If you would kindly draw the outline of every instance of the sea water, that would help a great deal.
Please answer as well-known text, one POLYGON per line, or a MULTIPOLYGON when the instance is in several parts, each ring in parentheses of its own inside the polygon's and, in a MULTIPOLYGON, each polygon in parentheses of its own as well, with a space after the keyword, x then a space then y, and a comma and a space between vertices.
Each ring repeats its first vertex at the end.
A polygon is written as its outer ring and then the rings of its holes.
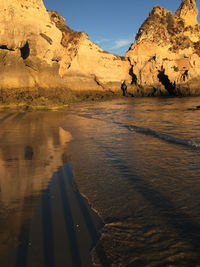
POLYGON ((200 98, 122 98, 124 99, 101 102, 91 102, 73 105, 67 112, 11 113, 1 113, 0 122, 0 201, 1 205, 0 218, 1 249, 0 256, 6 266, 37 266, 78 266, 91 266, 93 261, 107 267, 113 263, 119 266, 197 266, 200 262, 200 125, 200 111, 197 107, 200 103, 200 98))

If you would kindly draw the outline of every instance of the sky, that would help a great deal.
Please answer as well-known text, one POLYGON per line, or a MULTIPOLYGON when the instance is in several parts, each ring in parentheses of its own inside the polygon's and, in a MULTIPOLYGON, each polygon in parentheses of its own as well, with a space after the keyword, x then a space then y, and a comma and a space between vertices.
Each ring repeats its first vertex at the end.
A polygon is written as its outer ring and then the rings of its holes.
MULTIPOLYGON (((43 0, 45 5, 48 10, 57 10, 66 20, 66 24, 74 30, 83 31, 87 33, 91 41, 97 44, 106 51, 120 55, 124 55, 134 41, 137 33, 141 25, 147 17, 154 5, 160 5, 174 12, 179 6, 182 0, 100 0, 43 0)), ((197 1, 198 8, 200 9, 200 1, 198 0, 197 1)))

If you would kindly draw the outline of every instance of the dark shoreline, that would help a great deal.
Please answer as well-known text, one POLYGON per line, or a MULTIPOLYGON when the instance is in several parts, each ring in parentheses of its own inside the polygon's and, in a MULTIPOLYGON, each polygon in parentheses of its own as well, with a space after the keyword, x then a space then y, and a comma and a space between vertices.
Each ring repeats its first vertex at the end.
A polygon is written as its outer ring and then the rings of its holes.
POLYGON ((198 97, 198 94, 178 94, 174 96, 171 96, 167 94, 160 95, 156 95, 140 94, 131 88, 130 87, 124 97, 121 89, 115 90, 101 89, 103 90, 74 90, 63 88, 56 89, 48 88, 42 88, 30 89, 24 88, 22 89, 11 89, 7 90, 1 89, 0 92, 0 111, 46 111, 50 110, 54 111, 61 110, 66 110, 72 104, 76 103, 92 101, 96 101, 96 102, 122 98, 158 98, 177 98, 194 97, 198 97))
POLYGON ((127 98, 133 99, 134 98, 154 98, 158 99, 169 98, 177 98, 194 97, 198 97, 198 94, 178 94, 174 96, 171 96, 167 94, 160 95, 156 95, 140 94, 131 88, 130 87, 125 96, 123 96, 122 90, 104 90, 106 89, 98 90, 74 90, 63 88, 56 89, 48 88, 42 88, 28 89, 22 88, 24 89, 11 89, 7 90, 1 89, 0 92, 0 112, 14 112, 45 111, 60 111, 69 109, 71 105, 76 103, 109 101, 109 100, 127 98))
POLYGON ((117 91, 105 90, 99 91, 93 90, 85 90, 81 91, 77 90, 68 90, 60 88, 61 89, 37 89, 29 89, 31 90, 20 89, 0 90, 0 111, 7 111, 11 110, 16 111, 21 111, 44 110, 66 110, 70 104, 82 102, 93 101, 102 101, 109 100, 121 97, 123 93, 119 90, 117 91))

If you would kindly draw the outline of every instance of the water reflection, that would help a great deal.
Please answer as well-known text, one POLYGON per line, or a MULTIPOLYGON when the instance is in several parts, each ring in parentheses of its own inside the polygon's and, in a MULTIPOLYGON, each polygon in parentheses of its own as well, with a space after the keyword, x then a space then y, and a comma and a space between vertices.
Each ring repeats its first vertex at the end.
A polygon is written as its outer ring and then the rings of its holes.
MULTIPOLYGON (((17 266, 25 266, 27 254, 27 244, 29 240, 30 221, 33 215, 34 209, 42 192, 48 187, 50 180, 59 167, 68 162, 69 158, 69 151, 67 145, 71 138, 69 133, 58 127, 60 122, 65 118, 66 114, 50 112, 46 113, 28 113, 8 114, 0 113, 0 120, 1 125, 0 136, 0 203, 1 207, 0 212, 0 266, 7 266, 8 262, 7 254, 9 257, 9 262, 15 261, 15 256, 17 259, 17 266), (16 251, 17 256, 12 253, 16 251)), ((46 207, 44 215, 44 220, 48 220, 50 216, 50 210, 46 207)), ((45 206, 48 207, 46 203, 48 194, 44 194, 43 201, 45 206)), ((46 227, 46 234, 50 226, 50 221, 45 223, 46 227)))

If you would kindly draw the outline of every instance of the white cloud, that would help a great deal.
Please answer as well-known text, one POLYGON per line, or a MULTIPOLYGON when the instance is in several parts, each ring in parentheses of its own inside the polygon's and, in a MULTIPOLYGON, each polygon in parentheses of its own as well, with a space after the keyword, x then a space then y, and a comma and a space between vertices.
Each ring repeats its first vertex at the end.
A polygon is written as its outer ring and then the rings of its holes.
POLYGON ((95 42, 96 44, 100 44, 109 42, 114 41, 112 39, 104 38, 103 39, 97 40, 95 42))
POLYGON ((99 46, 106 51, 108 51, 115 54, 116 53, 120 55, 124 55, 127 51, 130 46, 134 41, 134 38, 130 36, 131 37, 123 38, 117 40, 112 38, 100 38, 94 41, 99 46))
POLYGON ((133 40, 127 39, 120 39, 122 40, 117 40, 115 41, 113 46, 112 49, 119 49, 125 47, 129 45, 133 42, 133 40))

